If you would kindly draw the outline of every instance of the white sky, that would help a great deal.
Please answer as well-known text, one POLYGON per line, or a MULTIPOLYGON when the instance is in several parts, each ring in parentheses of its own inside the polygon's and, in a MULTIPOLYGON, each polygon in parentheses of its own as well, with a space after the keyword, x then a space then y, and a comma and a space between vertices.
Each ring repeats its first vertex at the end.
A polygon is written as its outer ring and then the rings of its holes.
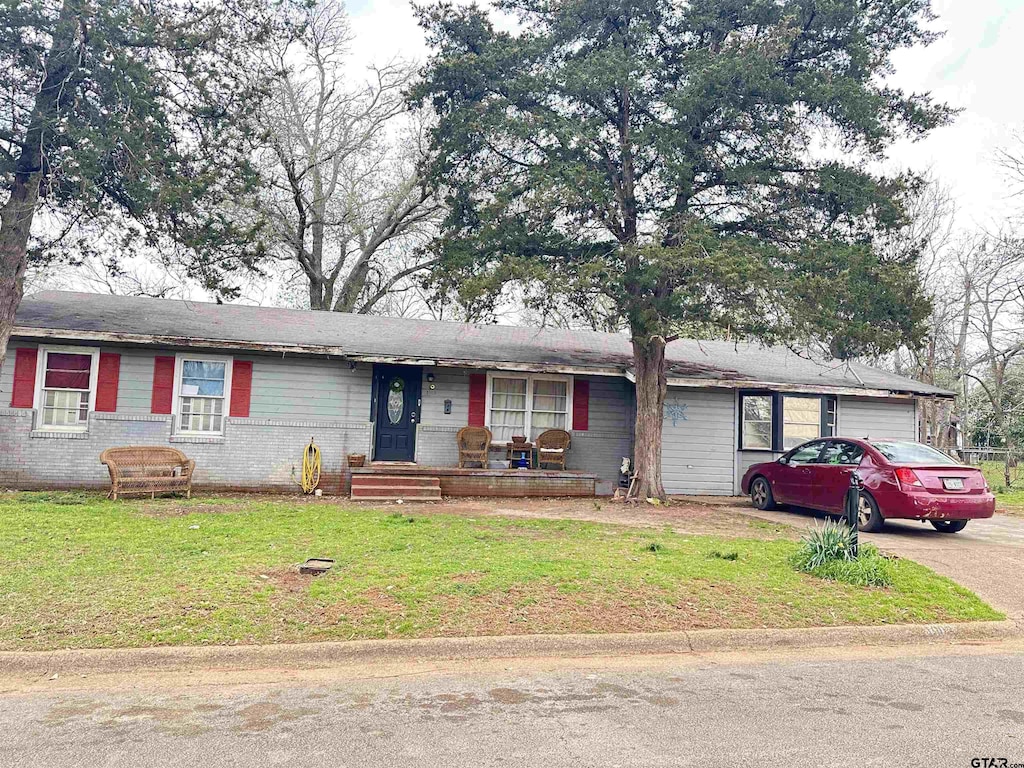
MULTIPOLYGON (((890 165, 920 171, 931 169, 936 177, 951 190, 958 204, 961 226, 996 226, 1009 215, 1024 208, 1024 200, 1010 200, 1010 190, 994 160, 996 149, 1012 144, 1014 130, 1024 130, 1024 0, 932 0, 938 18, 934 28, 945 31, 945 36, 927 48, 899 53, 892 83, 909 91, 931 91, 936 98, 962 110, 953 125, 937 130, 920 143, 902 142, 889 153, 890 165)), ((355 34, 354 62, 382 61, 394 56, 423 60, 427 51, 408 0, 351 0, 348 6, 355 34)))

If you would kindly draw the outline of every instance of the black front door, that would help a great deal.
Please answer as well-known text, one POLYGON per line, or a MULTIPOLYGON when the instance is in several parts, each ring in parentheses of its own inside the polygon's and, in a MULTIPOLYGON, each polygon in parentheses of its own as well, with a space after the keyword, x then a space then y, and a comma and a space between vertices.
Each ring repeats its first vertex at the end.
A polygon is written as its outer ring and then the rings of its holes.
POLYGON ((374 406, 375 436, 374 461, 414 461, 416 427, 420 413, 422 370, 419 366, 374 365, 374 406))

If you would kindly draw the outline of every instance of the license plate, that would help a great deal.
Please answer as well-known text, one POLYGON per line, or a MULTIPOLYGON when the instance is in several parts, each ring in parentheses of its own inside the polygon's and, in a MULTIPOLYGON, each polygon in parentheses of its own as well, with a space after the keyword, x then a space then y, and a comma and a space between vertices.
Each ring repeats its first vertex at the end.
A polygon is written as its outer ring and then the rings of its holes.
POLYGON ((964 482, 962 478, 943 478, 942 480, 944 488, 948 490, 962 490, 964 487, 964 482))

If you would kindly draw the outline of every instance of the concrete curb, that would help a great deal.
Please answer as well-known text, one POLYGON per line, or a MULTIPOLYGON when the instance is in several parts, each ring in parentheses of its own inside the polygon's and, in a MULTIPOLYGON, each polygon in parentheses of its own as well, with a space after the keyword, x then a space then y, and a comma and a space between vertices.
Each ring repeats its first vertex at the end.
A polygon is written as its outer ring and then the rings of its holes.
POLYGON ((70 650, 42 652, 0 652, 0 675, 26 677, 162 672, 235 671, 283 669, 310 669, 400 663, 526 658, 583 658, 855 646, 886 646, 1007 640, 1021 635, 1021 629, 1012 621, 947 624, 781 629, 702 630, 643 634, 538 635, 332 642, 284 645, 183 647, 70 650))

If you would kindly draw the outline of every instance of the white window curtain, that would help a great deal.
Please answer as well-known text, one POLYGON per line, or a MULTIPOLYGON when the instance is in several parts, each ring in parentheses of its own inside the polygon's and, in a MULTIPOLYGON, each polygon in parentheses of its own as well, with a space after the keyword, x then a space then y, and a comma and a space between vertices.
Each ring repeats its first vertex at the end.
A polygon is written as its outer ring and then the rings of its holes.
POLYGON ((495 377, 491 382, 490 427, 495 442, 510 442, 513 435, 524 435, 526 428, 528 379, 501 378, 495 377))
POLYGON ((556 380, 534 379, 533 384, 533 401, 531 415, 530 439, 534 440, 543 432, 549 429, 566 429, 568 401, 568 382, 564 380, 556 380))
POLYGON ((492 376, 490 380, 489 427, 496 443, 510 442, 514 435, 523 435, 532 440, 548 429, 568 429, 571 404, 571 389, 569 380, 530 376, 492 376))
POLYGON ((789 450, 807 441, 819 438, 821 430, 821 417, 822 397, 806 397, 784 396, 783 401, 783 450, 789 450))

